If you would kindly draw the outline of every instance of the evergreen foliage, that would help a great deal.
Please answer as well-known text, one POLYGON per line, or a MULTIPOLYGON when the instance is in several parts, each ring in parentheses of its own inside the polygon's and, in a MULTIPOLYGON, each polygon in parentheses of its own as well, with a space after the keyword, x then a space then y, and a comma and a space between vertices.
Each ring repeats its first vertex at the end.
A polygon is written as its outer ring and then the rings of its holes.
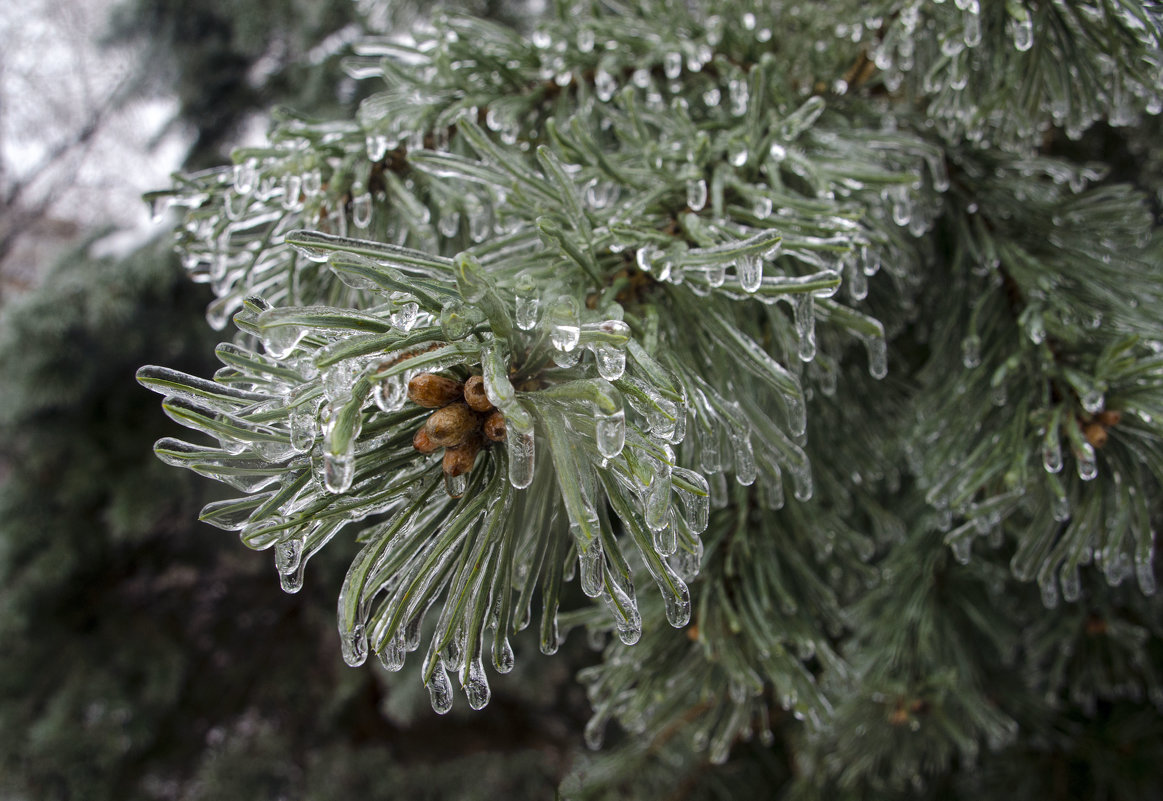
POLYGON ((1157 4, 1116 0, 821 2, 763 7, 643 0, 637 4, 561 2, 529 38, 484 20, 445 14, 411 36, 363 39, 345 66, 352 77, 379 83, 352 118, 322 122, 279 111, 266 146, 235 151, 233 166, 186 175, 159 197, 187 209, 176 240, 186 270, 215 290, 206 318, 218 331, 235 324, 212 381, 166 367, 142 367, 137 376, 199 440, 159 439, 161 460, 220 480, 243 494, 206 505, 200 517, 273 556, 284 590, 300 591, 306 565, 333 542, 358 543, 337 598, 340 652, 355 667, 373 653, 390 672, 416 661, 436 712, 450 711, 458 684, 472 709, 482 709, 515 664, 511 639, 527 628, 547 656, 577 630, 603 654, 579 675, 594 709, 584 740, 597 751, 561 787, 567 797, 971 797, 1023 788, 1033 796, 1139 798, 1159 793, 1160 623, 1153 531, 1163 477, 1158 198, 1163 17, 1157 4), (610 720, 627 733, 601 749, 610 720))

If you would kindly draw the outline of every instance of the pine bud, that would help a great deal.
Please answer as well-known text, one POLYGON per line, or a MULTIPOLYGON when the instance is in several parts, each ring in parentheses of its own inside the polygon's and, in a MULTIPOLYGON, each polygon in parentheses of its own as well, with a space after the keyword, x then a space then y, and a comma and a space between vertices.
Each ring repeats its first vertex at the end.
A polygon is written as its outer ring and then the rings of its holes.
POLYGON ((444 452, 443 461, 443 470, 446 475, 453 477, 463 475, 471 470, 482 443, 479 433, 473 432, 462 444, 452 447, 447 447, 444 452))
POLYGON ((408 383, 407 392, 409 400, 424 408, 440 408, 460 399, 463 389, 461 383, 448 378, 430 373, 421 373, 414 376, 408 383))
POLYGON ((413 439, 413 445, 416 450, 423 454, 429 454, 436 450, 439 446, 432 442, 425 426, 421 426, 415 433, 413 439))
POLYGON ((489 440, 499 442, 505 440, 507 432, 505 419, 503 414, 498 410, 492 412, 485 420, 483 424, 483 430, 485 435, 489 440))
POLYGON ((1096 449, 1101 449, 1106 443, 1108 439, 1108 435, 1105 426, 1097 422, 1093 422, 1086 425, 1084 429, 1084 433, 1085 437, 1092 447, 1096 449))
POLYGON ((1114 410, 1105 410, 1096 415, 1096 419, 1102 426, 1109 428, 1118 425, 1121 420, 1121 412, 1114 410))
POLYGON ((426 423, 428 436, 432 443, 440 447, 450 447, 462 444, 469 435, 479 427, 479 418, 464 402, 451 404, 437 410, 430 415, 426 423))
POLYGON ((467 379, 464 385, 464 399, 473 410, 479 412, 486 412, 494 409, 493 405, 488 398, 484 386, 483 377, 474 375, 467 379))

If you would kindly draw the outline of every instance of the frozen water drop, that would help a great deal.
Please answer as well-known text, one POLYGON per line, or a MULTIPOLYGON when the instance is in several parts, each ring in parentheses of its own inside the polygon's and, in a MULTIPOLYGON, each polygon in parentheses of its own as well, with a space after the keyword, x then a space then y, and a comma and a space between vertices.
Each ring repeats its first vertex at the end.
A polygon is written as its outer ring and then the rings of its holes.
POLYGON ((447 713, 451 710, 453 703, 453 694, 451 682, 448 677, 442 661, 438 659, 436 668, 428 685, 431 704, 435 712, 442 715, 447 713))
POLYGON ((294 594, 300 591, 303 587, 305 562, 301 559, 296 569, 287 573, 280 573, 280 586, 283 591, 290 594, 294 594))
POLYGON ((505 439, 509 464, 508 474, 511 485, 517 489, 524 489, 532 483, 534 471, 535 444, 533 431, 524 432, 509 430, 505 439))
POLYGON ((615 381, 622 377, 626 364, 626 354, 624 350, 614 345, 596 344, 593 348, 599 375, 609 381, 615 381))
POLYGON ((489 702, 491 695, 490 689, 482 662, 479 657, 468 664, 467 676, 463 682, 463 686, 470 707, 475 710, 483 709, 489 702))
POLYGON ((1103 393, 1096 388, 1092 388, 1084 393, 1080 399, 1083 408, 1087 413, 1092 415, 1100 413, 1103 410, 1105 402, 1103 393))
POLYGON ((670 574, 666 583, 668 588, 664 593, 664 599, 666 615, 668 621, 672 627, 679 628, 686 626, 690 622, 691 604, 688 588, 685 583, 674 574, 670 574))
POLYGON ((469 473, 464 473, 457 475, 453 475, 449 473, 444 473, 445 491, 450 498, 459 498, 463 496, 467 488, 469 473))
POLYGON ((609 459, 617 457, 622 451, 626 436, 625 415, 624 410, 619 410, 613 414, 607 415, 599 415, 596 420, 595 436, 597 448, 600 454, 609 459))
POLYGON ((317 432, 315 412, 311 404, 301 404, 291 409, 288 419, 289 423, 291 446, 297 453, 305 453, 313 447, 317 432))
POLYGON ((535 281, 527 272, 518 275, 514 285, 515 305, 515 321, 518 328, 528 331, 534 328, 538 320, 540 301, 535 281))
POLYGON ((404 665, 406 656, 406 652, 403 639, 397 634, 388 640, 384 645, 378 656, 381 665, 387 672, 396 672, 402 669, 404 665))
POLYGON ((277 543, 275 547, 275 567, 279 574, 286 574, 295 572, 298 568, 302 559, 304 541, 300 538, 296 538, 277 543))
POLYGON ((1085 481, 1093 480, 1097 475, 1097 469, 1096 456, 1093 448, 1089 442, 1083 442, 1077 453, 1077 469, 1079 477, 1085 481))
POLYGON ((1019 52, 1024 52, 1028 51, 1032 48, 1034 39, 1034 34, 1032 22, 1028 11, 1023 7, 1019 7, 1023 13, 1021 17, 1012 19, 1010 25, 1015 47, 1019 52))
POLYGON ((419 307, 417 303, 413 301, 405 301, 398 306, 392 313, 390 317, 390 322, 393 327, 405 332, 410 331, 415 324, 419 313, 419 307))
POLYGON ((1042 453, 1042 460, 1044 469, 1049 473, 1057 473, 1061 471, 1063 464, 1062 454, 1059 439, 1056 432, 1054 434, 1048 435, 1043 444, 1042 453))
POLYGON ((350 489, 354 475, 355 462, 353 453, 345 453, 337 454, 326 451, 323 456, 323 471, 324 485, 328 492, 335 494, 341 494, 346 492, 350 489))
POLYGON ((795 296, 795 300, 793 305, 795 326, 798 339, 798 354, 801 361, 808 362, 815 358, 816 350, 814 311, 814 300, 811 294, 804 293, 795 296))
POLYGON ((864 338, 869 360, 869 372, 872 377, 879 380, 884 378, 888 373, 887 358, 887 347, 885 338, 881 335, 864 338))
POLYGON ((677 52, 669 52, 664 57, 664 72, 668 80, 674 80, 678 78, 681 73, 682 67, 682 55, 677 52))
POLYGON ((656 552, 663 556, 669 556, 675 553, 677 549, 677 533, 673 524, 668 524, 664 528, 653 532, 653 546, 656 552))
MULTIPOLYGON (((581 587, 586 596, 592 598, 600 596, 603 590, 602 566, 604 562, 602 550, 597 540, 593 540, 583 549, 579 543, 578 561, 581 587)), ((571 525, 571 530, 575 532, 575 539, 579 539, 582 535, 577 532, 578 527, 571 525)))
POLYGON ((566 353, 572 352, 576 347, 580 339, 580 312, 577 300, 573 296, 562 295, 553 303, 547 311, 547 320, 551 326, 550 333, 551 342, 556 350, 566 353))
POLYGON ((356 624, 352 632, 340 632, 342 657, 348 666, 357 667, 363 664, 368 654, 368 645, 366 632, 363 624, 356 624))
POLYGON ((971 334, 962 341, 962 362, 965 368, 970 369, 978 367, 981 363, 981 341, 979 336, 975 334, 971 334))
POLYGON ((372 217, 372 200, 371 195, 367 193, 363 193, 353 198, 351 203, 352 217, 353 224, 358 228, 365 229, 370 225, 372 217))
POLYGON ((377 383, 373 390, 373 401, 378 408, 385 412, 394 412, 402 409, 407 400, 407 383, 404 379, 405 377, 397 374, 388 377, 377 383))
POLYGON ((688 180, 686 187, 686 202, 688 207, 693 211, 697 212, 702 210, 706 205, 708 194, 708 188, 705 180, 701 178, 688 180))
POLYGON ((763 273, 763 262, 757 255, 748 254, 739 257, 736 262, 736 269, 741 288, 746 292, 753 293, 762 285, 763 273))
POLYGON ((513 650, 507 636, 498 634, 493 643, 492 650, 493 664, 498 673, 505 674, 511 672, 515 664, 515 658, 513 650))

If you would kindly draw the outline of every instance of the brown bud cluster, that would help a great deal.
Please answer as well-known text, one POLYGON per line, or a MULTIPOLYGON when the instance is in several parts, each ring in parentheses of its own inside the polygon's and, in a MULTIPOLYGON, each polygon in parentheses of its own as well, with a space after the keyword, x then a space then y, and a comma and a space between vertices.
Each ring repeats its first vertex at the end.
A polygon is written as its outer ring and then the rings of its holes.
POLYGON ((488 399, 481 376, 472 376, 464 383, 431 373, 420 373, 410 380, 407 389, 408 399, 420 406, 434 410, 413 436, 413 446, 419 453, 430 454, 443 447, 443 472, 450 477, 456 477, 470 472, 481 448, 506 439, 505 417, 488 399))
POLYGON ((1109 438, 1108 430, 1116 426, 1121 420, 1121 412, 1114 410, 1104 410, 1081 422, 1083 433, 1087 441, 1096 449, 1101 449, 1107 442, 1109 438))

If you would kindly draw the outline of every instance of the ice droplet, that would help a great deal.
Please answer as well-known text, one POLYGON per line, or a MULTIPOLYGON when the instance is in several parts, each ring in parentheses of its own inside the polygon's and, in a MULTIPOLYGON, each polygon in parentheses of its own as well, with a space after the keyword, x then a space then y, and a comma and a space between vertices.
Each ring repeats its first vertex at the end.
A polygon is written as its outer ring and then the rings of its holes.
POLYGON ((592 349, 595 356, 598 372, 601 377, 609 381, 615 381, 622 377, 626 364, 626 354, 624 350, 614 345, 596 344, 592 349))
POLYGON ((550 307, 547 312, 547 320, 551 327, 550 336, 553 347, 557 350, 566 353, 572 352, 576 347, 580 339, 580 312, 577 300, 573 296, 561 295, 550 307))
POLYGON ((971 547, 973 537, 968 535, 957 538, 951 543, 951 547, 955 560, 960 564, 965 565, 969 564, 971 557, 971 547))
POLYGON ((396 672, 402 669, 405 663, 406 653, 402 637, 398 633, 386 642, 378 655, 382 667, 389 672, 396 672))
POLYGON ((515 300, 515 320, 517 327, 523 330, 530 330, 535 327, 538 319, 540 302, 535 282, 528 273, 518 275, 514 286, 515 300))
POLYGON ((299 567, 302 557, 304 541, 300 538, 296 538, 277 543, 275 547, 275 567, 279 574, 283 575, 295 572, 299 567))
POLYGON ((887 358, 887 345, 883 335, 877 335, 864 338, 869 360, 869 372, 872 377, 879 380, 884 378, 888 373, 887 358))
POLYGON ((458 340, 466 337, 472 328, 472 322, 467 312, 467 308, 463 302, 457 299, 452 299, 445 303, 441 309, 440 316, 440 325, 445 338, 449 340, 458 340))
POLYGON ((342 657, 348 666, 357 667, 364 663, 368 654, 368 644, 366 632, 363 625, 357 623, 351 632, 340 632, 342 657))
POLYGON ((355 460, 352 451, 338 454, 325 451, 323 457, 323 471, 324 485, 328 492, 335 494, 341 494, 346 492, 350 489, 354 475, 355 460))
POLYGON ((661 529, 653 532, 653 546, 655 551, 663 556, 669 556, 675 553, 677 549, 677 533, 673 524, 669 523, 661 529))
POLYGON ((571 524, 571 532, 574 533, 575 541, 579 542, 578 558, 581 587, 586 596, 592 598, 600 596, 603 590, 603 580, 602 571, 604 562, 602 549, 599 540, 594 539, 584 549, 580 543, 582 536, 578 531, 578 527, 571 524))
POLYGON ((463 496, 467 488, 469 473, 455 475, 444 473, 445 491, 450 498, 459 498, 463 496))
POLYGON ((390 322, 393 327, 405 332, 410 331, 415 324, 419 313, 419 307, 417 303, 413 301, 405 301, 394 310, 390 317, 390 322))
POLYGON ((407 383, 403 375, 394 375, 386 378, 376 384, 373 390, 373 401, 380 410, 386 412, 394 412, 402 409, 407 400, 407 383))
POLYGON ((811 294, 804 293, 795 296, 794 307, 794 319, 798 340, 798 355, 801 361, 808 362, 815 358, 816 350, 814 311, 814 300, 811 294))
POLYGON ((352 222, 357 228, 365 229, 370 225, 372 217, 372 200, 371 195, 367 193, 363 193, 353 198, 351 203, 352 215, 352 222))
POLYGON ((509 464, 508 469, 509 480, 512 486, 517 489, 523 489, 529 486, 533 481, 535 447, 534 434, 532 430, 525 432, 514 430, 509 430, 505 439, 509 464))
POLYGON ((746 164, 749 157, 749 152, 746 143, 741 140, 735 140, 728 144, 727 154, 728 162, 733 166, 738 168, 742 167, 746 164))
POLYGON ((317 431, 315 411, 311 404, 301 404, 291 409, 289 416, 289 423, 291 446, 297 453, 305 453, 313 447, 317 431))
POLYGON ((280 585, 283 591, 292 594, 299 592, 303 588, 305 562, 301 558, 296 569, 287 573, 280 573, 280 585))
POLYGON ((736 269, 741 288, 746 292, 753 293, 762 285, 763 271, 763 261, 756 255, 747 254, 739 257, 736 261, 736 269))
POLYGON ((682 55, 677 52, 669 52, 664 57, 664 72, 668 80, 674 80, 678 78, 681 73, 682 67, 682 55))
POLYGON ((481 659, 478 657, 469 663, 466 676, 462 679, 463 688, 466 694, 469 705, 473 710, 483 709, 489 702, 491 695, 490 689, 481 659))
POLYGON ((671 466, 665 459, 652 459, 652 472, 651 481, 647 489, 644 501, 645 511, 645 521, 649 529, 654 532, 660 531, 667 526, 667 513, 669 506, 671 485, 671 466))
POLYGON ((596 432, 595 436, 597 448, 600 454, 609 459, 617 457, 621 452, 624 445, 626 431, 624 410, 619 410, 611 415, 599 415, 596 420, 596 432))
POLYGON ((503 674, 510 673, 515 664, 515 658, 513 650, 507 636, 499 633, 493 641, 492 654, 494 667, 498 673, 503 674))
POLYGON ((668 572, 668 581, 660 583, 665 587, 663 592, 667 619, 672 627, 679 628, 686 626, 690 621, 691 605, 689 591, 686 584, 672 572, 668 572))
POLYGON ((962 362, 965 368, 970 369, 978 367, 981 363, 981 342, 980 337, 976 334, 971 334, 962 341, 962 362))
POLYGON ((1082 592, 1080 573, 1077 567, 1065 562, 1061 568, 1060 574, 1062 597, 1067 603, 1074 603, 1080 599, 1082 592))
POLYGON ((442 661, 437 657, 436 667, 428 684, 431 704, 435 712, 442 715, 447 713, 451 710, 453 703, 453 693, 452 686, 442 661))
POLYGON ((688 179, 686 186, 686 202, 688 207, 693 211, 697 212, 702 210, 706 204, 708 195, 708 190, 707 185, 704 179, 699 178, 697 179, 688 179))
POLYGON ((1084 410, 1089 414, 1097 414, 1103 410, 1105 403, 1104 394, 1096 388, 1092 388, 1083 394, 1080 400, 1084 410))
POLYGON ((1057 473, 1061 471, 1063 464, 1062 454, 1059 440, 1056 429, 1052 432, 1048 432, 1047 436, 1043 443, 1042 454, 1042 460, 1044 469, 1049 473, 1057 473))
POLYGON ((266 353, 276 359, 283 359, 288 356, 307 333, 306 329, 298 326, 288 325, 278 325, 262 329, 260 336, 266 353))
POLYGON ((1020 11, 1024 12, 1023 17, 1011 19, 1010 26, 1015 48, 1020 52, 1024 52, 1028 51, 1032 48, 1034 39, 1033 25, 1028 11, 1023 6, 1020 11))
POLYGON ((594 751, 600 750, 604 741, 604 735, 607 719, 602 715, 598 714, 594 714, 587 722, 584 728, 584 738, 587 748, 594 751))
POLYGON ((794 395, 785 395, 784 400, 787 413, 788 427, 793 436, 799 437, 806 432, 806 424, 807 420, 806 407, 802 396, 794 395))
POLYGON ((754 483, 757 475, 757 468, 753 451, 748 432, 731 427, 727 430, 732 443, 736 480, 740 485, 748 486, 754 483))
POLYGON ((1077 453, 1077 469, 1079 477, 1085 481, 1093 480, 1097 475, 1097 471, 1096 456, 1093 448, 1089 442, 1083 442, 1077 453))
POLYGON ((1136 578, 1142 593, 1149 596, 1154 594, 1157 589, 1151 557, 1141 558, 1137 556, 1135 560, 1135 570, 1136 578))

